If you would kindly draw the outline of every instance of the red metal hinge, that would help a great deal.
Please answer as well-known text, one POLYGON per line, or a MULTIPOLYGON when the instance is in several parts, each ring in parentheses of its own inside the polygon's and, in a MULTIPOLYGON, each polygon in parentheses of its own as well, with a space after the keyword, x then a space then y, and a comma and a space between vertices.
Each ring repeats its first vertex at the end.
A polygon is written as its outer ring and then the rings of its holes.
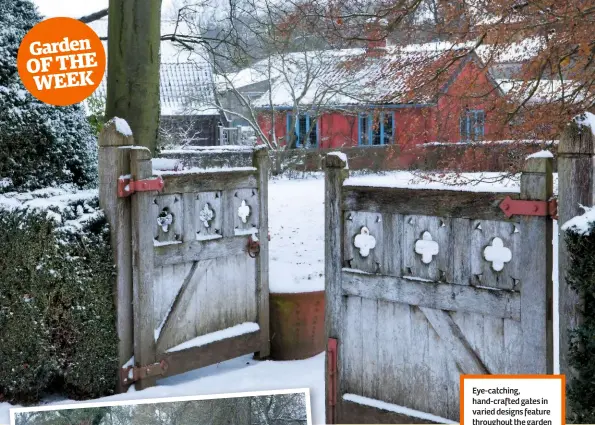
POLYGON ((165 360, 161 360, 160 362, 145 366, 129 366, 125 368, 120 368, 120 377, 122 385, 126 387, 137 381, 150 377, 154 377, 162 375, 166 372, 168 368, 168 364, 165 360))
POLYGON ((148 179, 135 181, 130 178, 119 177, 118 182, 118 197, 127 197, 136 192, 147 191, 161 191, 164 186, 164 181, 162 177, 158 176, 159 177, 148 179))
POLYGON ((500 204, 499 206, 507 217, 510 217, 514 215, 535 216, 549 216, 557 220, 557 200, 553 199, 549 201, 519 200, 514 200, 507 196, 500 204))
POLYGON ((328 377, 327 381, 328 389, 328 403, 327 424, 336 424, 336 419, 337 387, 337 339, 329 338, 327 352, 328 350, 328 377))

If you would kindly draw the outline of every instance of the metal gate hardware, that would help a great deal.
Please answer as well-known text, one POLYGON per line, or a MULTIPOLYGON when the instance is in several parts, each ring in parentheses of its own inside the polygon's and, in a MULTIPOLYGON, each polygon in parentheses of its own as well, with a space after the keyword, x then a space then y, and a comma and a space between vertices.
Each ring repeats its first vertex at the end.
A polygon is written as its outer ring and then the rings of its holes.
POLYGON ((118 197, 127 197, 136 192, 147 191, 161 191, 164 186, 164 181, 162 177, 158 176, 159 177, 148 179, 135 181, 130 178, 122 178, 122 177, 118 179, 118 197))
POLYGON ((166 372, 168 368, 168 364, 164 359, 159 362, 146 366, 129 366, 125 368, 120 368, 121 381, 123 386, 128 386, 137 381, 150 377, 154 377, 162 375, 166 372))
POLYGON ((251 235, 249 239, 248 240, 248 245, 247 249, 248 251, 248 255, 252 258, 256 258, 260 253, 260 245, 258 241, 254 239, 254 235, 251 235))
POLYGON ((500 204, 499 206, 507 217, 510 217, 514 215, 529 216, 549 216, 557 220, 557 200, 555 199, 548 201, 518 200, 514 200, 507 196, 500 204))
POLYGON ((336 423, 335 411, 337 396, 337 339, 329 338, 328 343, 328 369, 327 367, 329 387, 327 395, 329 408, 328 414, 327 423, 332 424, 336 423))

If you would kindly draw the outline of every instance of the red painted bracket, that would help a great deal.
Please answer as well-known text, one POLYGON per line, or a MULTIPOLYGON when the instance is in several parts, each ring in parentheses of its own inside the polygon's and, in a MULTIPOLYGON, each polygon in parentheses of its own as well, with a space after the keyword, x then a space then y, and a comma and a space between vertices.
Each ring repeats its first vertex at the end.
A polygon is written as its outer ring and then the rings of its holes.
POLYGON ((548 201, 518 200, 514 200, 507 196, 499 205, 500 208, 508 218, 514 215, 529 216, 543 216, 541 217, 549 216, 557 220, 557 200, 555 199, 548 201))
POLYGON ((327 424, 336 424, 335 409, 337 401, 337 394, 338 390, 337 385, 337 339, 329 338, 327 349, 328 353, 327 357, 328 361, 328 365, 327 369, 328 375, 327 383, 328 395, 327 393, 328 401, 328 411, 327 424))
POLYGON ((136 192, 147 191, 161 191, 164 186, 164 181, 162 177, 158 176, 159 177, 148 179, 135 181, 130 178, 126 178, 120 177, 118 180, 118 197, 127 197, 131 195, 136 192))
POLYGON ((129 366, 125 368, 120 369, 120 376, 121 382, 123 387, 128 387, 133 383, 137 381, 151 377, 155 377, 163 375, 167 370, 169 366, 165 360, 161 360, 160 362, 145 366, 129 366))

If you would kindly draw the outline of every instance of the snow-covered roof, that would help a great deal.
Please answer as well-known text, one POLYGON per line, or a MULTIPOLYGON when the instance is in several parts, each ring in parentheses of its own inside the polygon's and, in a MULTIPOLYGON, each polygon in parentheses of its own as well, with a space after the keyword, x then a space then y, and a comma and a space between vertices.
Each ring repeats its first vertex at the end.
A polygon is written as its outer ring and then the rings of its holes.
POLYGON ((527 81, 517 80, 497 79, 496 82, 504 94, 508 95, 514 100, 521 102, 528 98, 527 104, 554 103, 563 101, 567 103, 577 103, 584 100, 586 92, 579 84, 573 81, 547 80, 541 80, 538 82, 535 80, 527 81))
POLYGON ((434 102, 438 91, 443 88, 457 67, 451 67, 448 72, 442 73, 429 86, 426 79, 417 78, 421 75, 433 72, 448 61, 458 49, 415 49, 408 47, 390 46, 385 49, 368 52, 364 49, 349 49, 301 52, 274 56, 259 62, 254 66, 230 77, 231 83, 243 84, 271 80, 271 90, 254 101, 254 106, 264 108, 273 105, 277 107, 292 107, 297 100, 300 105, 312 105, 405 104, 434 102))
MULTIPOLYGON (((219 113, 215 106, 214 85, 210 65, 197 63, 161 63, 160 68, 161 115, 218 115, 219 113)), ((107 74, 92 96, 105 99, 107 92, 107 74)))

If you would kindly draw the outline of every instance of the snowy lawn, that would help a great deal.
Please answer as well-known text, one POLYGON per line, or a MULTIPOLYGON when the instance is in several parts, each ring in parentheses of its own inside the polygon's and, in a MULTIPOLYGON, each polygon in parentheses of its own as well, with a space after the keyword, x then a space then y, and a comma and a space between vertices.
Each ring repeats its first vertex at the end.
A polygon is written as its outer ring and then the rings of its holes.
MULTIPOLYGON (((271 180, 269 189, 270 230, 271 234, 270 253, 270 287, 272 292, 304 292, 324 290, 324 177, 318 172, 303 179, 290 180, 283 178, 271 180)), ((128 393, 100 399, 102 401, 165 397, 298 388, 310 388, 311 392, 313 423, 325 424, 324 399, 324 354, 312 358, 301 361, 279 362, 257 362, 247 356, 159 381, 158 386, 136 393, 132 388, 128 393)), ((420 181, 408 172, 393 172, 382 175, 372 175, 350 178, 346 183, 350 185, 362 185, 427 188, 438 189, 446 187, 439 181, 431 183, 420 181)), ((485 173, 484 176, 494 180, 466 188, 466 190, 483 191, 493 190, 515 192, 519 190, 518 182, 510 180, 502 181, 496 173, 485 173)), ((557 335, 557 237, 554 241, 554 328, 557 335)), ((0 402, 0 424, 8 423, 10 405, 0 402)), ((477 175, 464 175, 456 177, 439 177, 460 184, 477 175)), ((555 337, 555 372, 557 373, 558 345, 555 337)), ((68 403, 68 401, 47 398, 44 403, 68 403)), ((557 236, 557 226, 553 232, 557 236)))

